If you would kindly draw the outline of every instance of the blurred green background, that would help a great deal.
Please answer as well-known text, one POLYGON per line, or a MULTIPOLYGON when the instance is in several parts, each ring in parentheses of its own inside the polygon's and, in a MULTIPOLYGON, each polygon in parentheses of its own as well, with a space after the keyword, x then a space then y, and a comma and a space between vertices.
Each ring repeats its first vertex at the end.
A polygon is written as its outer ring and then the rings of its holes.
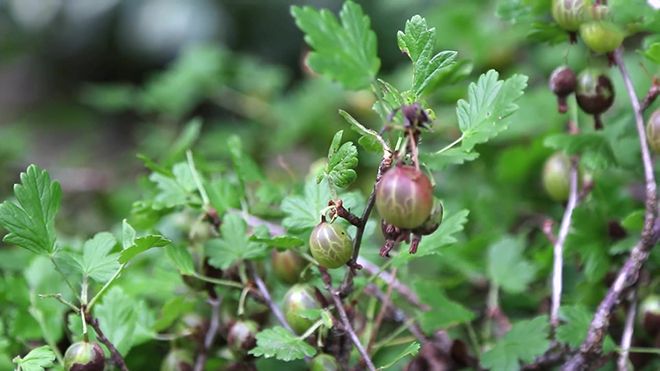
MULTIPOLYGON (((0 199, 8 194, 20 171, 30 163, 37 163, 62 182, 66 198, 58 226, 64 233, 84 235, 104 228, 129 214, 132 202, 140 197, 135 178, 146 173, 137 153, 163 161, 187 141, 196 141, 195 149, 215 167, 228 157, 226 141, 230 134, 239 134, 246 149, 265 169, 270 179, 288 184, 305 176, 311 164, 325 154, 332 135, 340 129, 348 129, 336 111, 344 108, 372 128, 383 126, 370 108, 374 98, 370 91, 344 92, 337 84, 318 77, 304 66, 306 46, 288 11, 293 3, 339 10, 339 1, 285 1, 139 0, 0 0, 0 199)), ((428 101, 436 113, 432 135, 425 136, 424 148, 438 148, 457 137, 455 102, 466 95, 467 84, 488 69, 495 68, 505 77, 514 73, 527 74, 531 79, 514 124, 494 141, 480 148, 481 158, 470 164, 435 175, 441 191, 452 203, 483 209, 476 218, 484 220, 483 228, 509 229, 521 216, 532 212, 536 202, 552 206, 541 192, 539 171, 550 150, 541 145, 546 134, 562 131, 564 122, 558 114, 545 80, 555 66, 568 62, 578 72, 584 65, 603 65, 603 61, 590 58, 584 47, 571 47, 564 43, 553 46, 528 39, 529 25, 518 26, 498 18, 498 2, 477 0, 455 1, 384 0, 361 2, 378 36, 381 77, 405 88, 411 65, 396 47, 396 33, 413 14, 422 14, 437 31, 438 49, 457 49, 462 66, 458 74, 434 90, 428 101), (479 203, 465 191, 472 186, 479 196, 479 203)), ((629 52, 640 95, 646 91, 651 72, 641 65, 642 57, 629 52)), ((360 166, 369 176, 359 177, 357 187, 369 190, 371 173, 379 158, 361 151, 360 166)), ((605 117, 606 121, 629 120, 625 99, 619 99, 605 117)), ((620 79, 613 73, 616 91, 624 92, 620 79)), ((639 41, 631 37, 628 47, 634 48, 639 41)), ((634 153, 625 155, 629 161, 637 161, 634 153)), ((348 140, 358 136, 347 130, 348 140)))
MULTIPOLYGON (((245 145, 275 178, 287 178, 290 173, 299 178, 306 173, 310 164, 325 153, 333 132, 346 128, 336 110, 342 107, 378 129, 377 116, 369 110, 374 98, 369 91, 345 93, 339 86, 310 74, 304 69, 305 44, 288 11, 291 4, 305 4, 339 10, 341 1, 284 1, 142 0, 2 0, 0 4, 0 199, 8 194, 20 171, 30 163, 37 163, 62 182, 67 199, 63 208, 71 223, 61 223, 65 231, 83 234, 101 229, 129 212, 131 203, 136 197, 135 176, 144 172, 142 162, 135 155, 142 152, 156 159, 164 157, 185 123, 195 116, 204 121, 197 149, 213 160, 226 157, 225 142, 228 133, 239 133, 245 145)), ((525 100, 544 103, 533 108, 526 122, 512 128, 517 140, 558 125, 548 92, 543 89, 545 76, 566 54, 561 48, 536 47, 525 41, 525 35, 496 17, 496 4, 492 1, 361 1, 377 33, 382 64, 381 76, 404 83, 410 66, 396 46, 396 33, 410 16, 422 13, 438 31, 439 48, 456 49, 473 77, 490 68, 531 74, 533 88, 525 100)), ((450 139, 455 135, 454 102, 465 94, 468 79, 437 89, 432 101, 438 115, 436 130, 450 139)), ((361 164, 365 167, 376 165, 377 158, 363 158, 361 164)))

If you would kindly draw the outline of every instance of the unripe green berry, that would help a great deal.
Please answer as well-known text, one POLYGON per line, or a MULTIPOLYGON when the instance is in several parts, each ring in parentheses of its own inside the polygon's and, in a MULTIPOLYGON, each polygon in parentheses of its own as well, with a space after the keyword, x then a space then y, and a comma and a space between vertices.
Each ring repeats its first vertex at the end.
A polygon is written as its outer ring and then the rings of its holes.
POLYGON ((413 166, 400 165, 392 168, 386 172, 378 183, 376 189, 376 206, 381 217, 388 223, 403 229, 413 229, 422 225, 430 217, 433 206, 433 187, 428 177, 413 166))
POLYGON ((326 268, 334 269, 342 266, 348 262, 352 255, 352 240, 342 225, 338 223, 330 223, 323 221, 312 230, 309 240, 311 254, 320 265, 326 268))
POLYGON ((613 22, 601 20, 602 21, 592 21, 584 23, 580 26, 580 35, 586 45, 593 51, 599 53, 607 53, 612 52, 621 45, 625 36, 623 30, 613 22))
POLYGON ((289 284, 293 284, 301 280, 301 274, 307 265, 304 259, 296 252, 291 250, 279 251, 273 248, 271 255, 271 262, 274 275, 283 282, 289 284))
POLYGON ((299 284, 292 286, 286 294, 283 303, 283 312, 288 323, 297 334, 303 334, 307 329, 313 325, 315 321, 301 315, 302 312, 309 309, 320 309, 320 305, 316 300, 311 286, 304 284, 299 284))
POLYGON ((552 15, 555 20, 560 26, 563 29, 570 32, 574 32, 578 30, 586 15, 590 1, 584 0, 552 0, 552 15))
POLYGON ((647 123, 646 128, 647 140, 652 150, 656 153, 660 153, 660 109, 658 109, 653 112, 647 123))
POLYGON ((310 371, 336 371, 340 370, 339 364, 336 359, 332 355, 322 353, 313 358, 310 367, 310 371))
POLYGON ((543 173, 543 184, 546 191, 551 198, 556 201, 566 201, 568 197, 570 189, 570 159, 562 153, 556 153, 547 160, 544 166, 543 173))
POLYGON ((80 341, 70 345, 66 351, 64 357, 64 366, 67 371, 103 371, 105 363, 104 353, 99 344, 92 342, 80 341))

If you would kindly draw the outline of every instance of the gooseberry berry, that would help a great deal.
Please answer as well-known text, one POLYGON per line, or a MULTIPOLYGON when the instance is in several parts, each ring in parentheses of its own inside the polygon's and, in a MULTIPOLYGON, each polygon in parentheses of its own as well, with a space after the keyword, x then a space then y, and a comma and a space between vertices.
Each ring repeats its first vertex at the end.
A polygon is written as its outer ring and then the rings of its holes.
POLYGON ((312 255, 321 266, 332 269, 340 267, 347 263, 351 257, 353 249, 352 244, 352 240, 343 226, 338 223, 329 223, 324 220, 313 229, 309 239, 310 249, 312 255))
POLYGON ((382 218, 388 223, 403 229, 413 229, 423 224, 430 217, 433 206, 433 187, 428 177, 422 172, 412 166, 404 165, 398 165, 387 171, 377 185, 376 190, 376 206, 382 218))

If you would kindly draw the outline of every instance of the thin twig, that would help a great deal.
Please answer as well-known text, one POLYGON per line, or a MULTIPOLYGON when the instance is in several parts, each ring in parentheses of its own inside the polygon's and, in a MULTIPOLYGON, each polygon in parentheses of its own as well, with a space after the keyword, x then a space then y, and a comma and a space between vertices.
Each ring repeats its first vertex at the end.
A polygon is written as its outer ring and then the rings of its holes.
POLYGON ((99 324, 98 319, 94 318, 90 313, 85 311, 85 317, 88 324, 95 330, 97 339, 106 346, 109 351, 111 355, 112 360, 117 366, 121 371, 127 371, 129 370, 122 356, 111 341, 107 338, 101 329, 99 324))
POLYGON ((660 83, 657 78, 654 78, 651 86, 647 94, 644 98, 641 104, 640 108, 641 112, 644 112, 647 108, 651 106, 656 99, 658 95, 659 93, 660 95, 660 83))
POLYGON ((368 199, 367 204, 360 218, 360 225, 358 225, 355 237, 353 241, 353 252, 352 257, 348 264, 350 268, 347 272, 340 288, 341 297, 345 297, 350 294, 353 288, 353 279, 356 273, 354 268, 358 266, 358 262, 359 253, 364 232, 368 219, 375 204, 376 190, 377 185, 385 171, 391 166, 392 154, 390 153, 383 157, 379 166, 372 191, 368 199))
POLYGON ((578 353, 563 366, 564 370, 582 370, 592 366, 594 360, 599 358, 602 348, 602 344, 609 325, 609 321, 612 314, 625 290, 636 283, 640 272, 660 234, 660 228, 657 224, 657 204, 656 185, 653 170, 653 165, 646 139, 644 123, 641 107, 622 57, 622 49, 618 48, 614 53, 614 60, 620 70, 633 110, 639 139, 645 178, 646 193, 644 226, 642 231, 640 240, 633 248, 630 255, 619 272, 613 284, 609 289, 605 297, 601 302, 590 325, 586 339, 582 344, 578 353))
POLYGON ((554 257, 553 265, 552 288, 552 295, 550 321, 553 331, 559 326, 559 310, 561 302, 563 263, 563 255, 564 245, 570 229, 573 212, 578 202, 578 161, 575 157, 571 159, 571 164, 569 174, 569 195, 568 200, 561 223, 558 235, 553 247, 554 257))
MULTIPOLYGON (((391 300, 388 306, 392 313, 392 317, 395 321, 400 322, 405 324, 410 323, 407 327, 411 334, 413 334, 422 344, 426 339, 422 331, 419 327, 414 318, 407 316, 403 310, 395 306, 391 300)), ((379 288, 374 284, 368 284, 365 289, 366 293, 375 297, 381 301, 381 302, 385 302, 386 294, 379 288)))
POLYGON ((279 323, 290 332, 295 335, 295 333, 286 320, 283 314, 280 309, 275 303, 272 299, 268 290, 264 282, 254 269, 252 269, 252 276, 254 280, 261 295, 273 314, 274 314, 279 323))
POLYGON ((203 371, 207 360, 208 352, 211 348, 215 340, 216 335, 218 331, 220 320, 220 306, 222 301, 222 297, 217 298, 210 296, 208 301, 211 308, 211 318, 210 323, 204 338, 204 341, 201 347, 195 363, 194 371, 203 371))
POLYGON ((637 309, 637 294, 635 289, 633 289, 630 294, 628 311, 627 311, 623 333, 621 338, 620 349, 621 347, 619 358, 617 363, 619 371, 629 371, 628 362, 629 351, 634 330, 634 322, 637 309))
POLYGON ((331 283, 331 277, 325 268, 319 267, 319 271, 320 271, 327 290, 330 293, 341 321, 344 329, 360 354, 369 371, 375 371, 376 369, 366 350, 360 341, 351 324, 341 299, 338 291, 334 290, 331 283))
POLYGON ((395 290, 409 302, 425 312, 431 308, 420 301, 416 293, 406 285, 387 272, 381 271, 380 267, 368 260, 362 257, 359 257, 357 263, 362 266, 364 270, 370 274, 378 277, 391 284, 394 290, 395 290))
POLYGON ((396 276, 397 270, 398 269, 394 268, 391 274, 392 280, 388 282, 387 290, 385 296, 381 300, 381 307, 378 313, 374 322, 373 329, 369 341, 367 345, 367 353, 370 352, 375 342, 379 329, 387 311, 390 306, 392 295, 393 290, 393 286, 392 282, 396 276))

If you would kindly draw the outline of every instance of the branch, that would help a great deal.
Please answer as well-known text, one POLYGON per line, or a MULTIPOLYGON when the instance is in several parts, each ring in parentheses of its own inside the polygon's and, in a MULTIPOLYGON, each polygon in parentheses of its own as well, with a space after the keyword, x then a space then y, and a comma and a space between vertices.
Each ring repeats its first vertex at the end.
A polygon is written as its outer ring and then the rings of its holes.
POLYGON ((554 333, 554 331, 559 324, 559 310, 561 302, 563 263, 563 255, 564 245, 571 226, 572 215, 578 201, 578 159, 574 157, 571 160, 571 165, 569 175, 569 195, 567 204, 562 219, 558 235, 553 246, 554 255, 552 285, 552 297, 550 318, 550 322, 554 333))
POLYGON ((373 327, 373 331, 368 342, 367 347, 367 352, 371 351, 376 339, 380 327, 389 307, 392 305, 392 293, 393 287, 392 283, 396 276, 397 270, 398 269, 394 268, 391 275, 392 280, 389 280, 386 294, 380 299, 381 303, 381 307, 375 319, 373 327))
POLYGON ((201 347, 195 363, 194 371, 203 371, 206 363, 208 352, 211 348, 215 340, 216 335, 218 331, 220 320, 220 306, 222 301, 222 297, 218 298, 217 297, 209 296, 209 303, 211 307, 211 318, 209 326, 205 335, 203 343, 201 347))
POLYGON ((98 319, 94 318, 91 314, 85 311, 84 313, 86 322, 96 331, 97 338, 100 342, 104 344, 111 354, 112 361, 116 364, 121 371, 127 371, 129 370, 122 356, 111 341, 107 338, 101 329, 99 324, 98 319))
MULTIPOLYGON (((406 323, 412 320, 409 326, 407 326, 409 331, 423 344, 426 340, 425 336, 413 318, 409 318, 402 309, 398 308, 391 301, 387 304, 392 313, 392 317, 396 322, 406 323)), ((365 288, 366 293, 375 297, 382 302, 386 302, 386 294, 379 287, 374 284, 368 284, 365 288)))
POLYGON ((360 354, 367 367, 371 371, 377 371, 367 352, 361 343, 353 328, 347 315, 338 291, 333 289, 331 283, 331 278, 326 269, 319 267, 319 270, 328 292, 330 293, 345 331, 348 333, 351 340, 360 354))
POLYGON ((619 371, 628 371, 628 359, 631 342, 634 330, 634 322, 637 309, 637 298, 636 291, 634 288, 630 294, 629 307, 626 316, 624 330, 621 339, 620 347, 621 349, 618 361, 617 363, 619 371))
POLYGON ((660 84, 658 79, 654 78, 651 86, 647 94, 644 98, 641 104, 640 110, 643 112, 650 106, 651 106, 657 97, 660 92, 660 84))
POLYGON ((280 324, 290 332, 295 335, 295 333, 286 320, 283 314, 278 306, 274 302, 271 297, 269 292, 264 282, 255 270, 250 267, 252 271, 252 277, 256 284, 258 289, 262 296, 264 300, 280 324))
POLYGON ((364 268, 367 272, 382 279, 386 282, 391 283, 392 287, 403 297, 412 304, 420 308, 421 310, 426 311, 430 310, 429 306, 421 302, 415 292, 413 292, 410 288, 387 272, 381 271, 380 267, 368 260, 360 256, 356 262, 364 268))
POLYGON ((635 284, 640 272, 660 234, 660 226, 657 222, 657 204, 656 185, 653 170, 653 166, 646 138, 644 123, 641 107, 622 57, 622 49, 618 48, 614 53, 614 60, 618 67, 623 79, 633 109, 639 140, 645 177, 646 195, 645 208, 646 208, 644 224, 640 240, 633 248, 630 255, 619 272, 616 279, 599 306, 590 325, 586 339, 582 344, 578 353, 563 366, 563 370, 580 370, 585 369, 591 365, 593 360, 597 359, 602 351, 602 344, 609 325, 610 318, 621 298, 625 289, 635 284))
POLYGON ((354 268, 358 266, 358 260, 362 239, 367 222, 375 203, 376 191, 376 187, 384 172, 391 166, 392 160, 392 154, 388 153, 383 158, 379 166, 372 191, 368 199, 367 204, 360 219, 360 223, 357 227, 356 235, 353 241, 353 254, 351 259, 348 264, 351 268, 347 272, 343 282, 340 288, 340 292, 342 297, 349 295, 353 288, 353 279, 356 272, 354 268))

